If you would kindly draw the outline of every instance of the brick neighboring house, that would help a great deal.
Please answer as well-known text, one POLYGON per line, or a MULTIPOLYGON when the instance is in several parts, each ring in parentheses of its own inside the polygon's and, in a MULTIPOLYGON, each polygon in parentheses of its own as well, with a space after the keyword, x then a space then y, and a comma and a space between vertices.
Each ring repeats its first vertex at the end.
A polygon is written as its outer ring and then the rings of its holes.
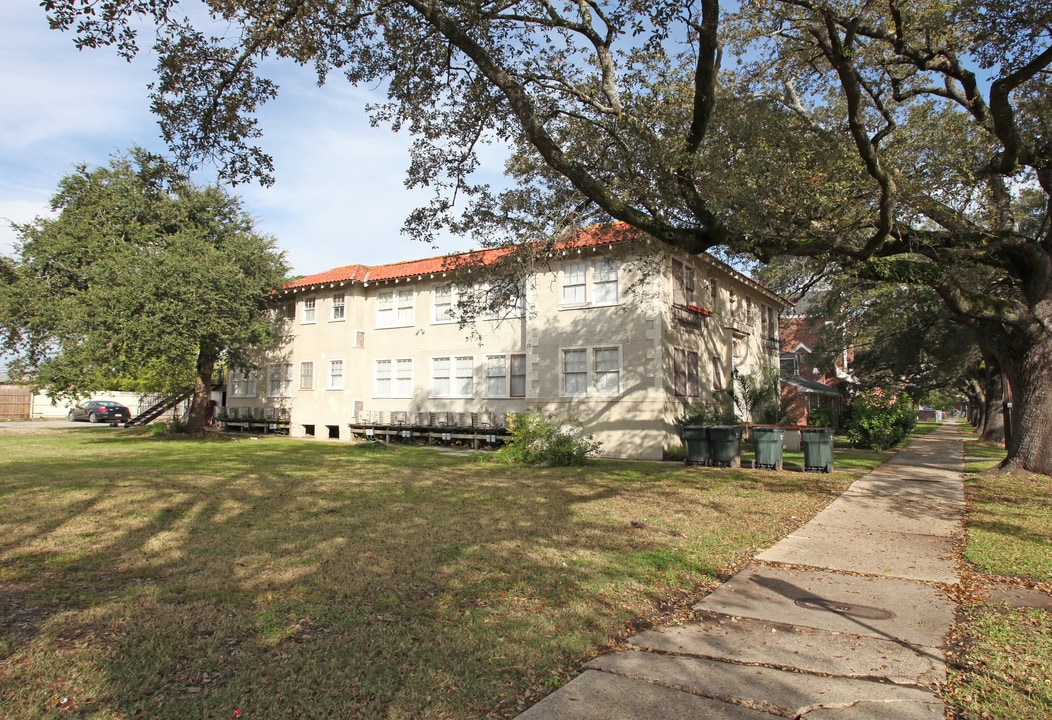
POLYGON ((680 444, 676 420, 691 403, 708 400, 738 372, 749 373, 778 362, 778 314, 789 304, 769 289, 708 255, 678 252, 620 225, 587 228, 554 248, 546 266, 526 279, 520 303, 507 309, 502 319, 478 319, 470 329, 459 326, 454 311, 464 287, 481 287, 467 266, 493 262, 502 252, 484 251, 377 266, 348 265, 286 283, 274 296, 286 321, 285 343, 260 355, 256 370, 232 370, 227 387, 226 408, 236 414, 279 414, 288 418, 290 435, 349 439, 352 426, 362 422, 401 422, 423 414, 463 417, 499 417, 537 407, 561 417, 575 417, 602 442, 604 456, 660 460, 665 449, 680 444))
POLYGON ((802 425, 809 425, 811 410, 818 408, 832 408, 837 418, 841 415, 844 397, 840 388, 855 381, 849 369, 853 353, 848 347, 837 354, 832 368, 827 363, 822 367, 816 366, 814 352, 818 339, 818 329, 823 322, 803 315, 795 314, 781 318, 780 323, 781 354, 780 359, 781 378, 783 383, 782 398, 787 407, 791 422, 802 425))

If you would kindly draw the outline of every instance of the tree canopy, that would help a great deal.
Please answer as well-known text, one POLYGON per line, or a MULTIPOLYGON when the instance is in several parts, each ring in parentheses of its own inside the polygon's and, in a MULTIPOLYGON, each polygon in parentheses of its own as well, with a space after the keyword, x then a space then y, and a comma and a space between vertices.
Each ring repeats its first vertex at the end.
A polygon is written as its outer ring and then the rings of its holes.
POLYGON ((381 84, 389 99, 373 108, 374 118, 416 136, 408 183, 436 188, 434 202, 411 216, 406 227, 424 238, 445 227, 499 243, 549 236, 586 219, 617 219, 691 253, 722 245, 768 258, 778 255, 831 256, 856 275, 925 285, 935 290, 957 321, 971 326, 999 358, 1022 412, 1010 458, 1028 468, 1052 473, 1052 245, 1048 216, 1052 179, 1052 145, 1048 141, 1052 55, 1052 1, 964 0, 744 0, 721 7, 719 0, 512 0, 503 2, 408 0, 206 0, 218 26, 177 19, 178 0, 116 0, 98 6, 78 0, 44 0, 55 28, 74 29, 81 46, 112 44, 133 55, 142 17, 154 22, 160 62, 152 99, 164 133, 180 161, 216 160, 230 179, 271 178, 272 165, 258 141, 257 109, 279 90, 265 73, 273 56, 312 66, 320 81, 337 72, 353 83, 381 84), (508 143, 516 150, 507 167, 515 186, 498 194, 472 181, 480 142, 508 143))
POLYGON ((239 362, 247 349, 270 338, 269 293, 280 284, 286 267, 272 240, 255 232, 253 220, 241 210, 239 202, 217 187, 195 187, 163 161, 139 149, 115 158, 108 167, 80 167, 61 181, 50 205, 55 214, 17 227, 16 257, 6 260, 11 274, 0 285, 0 335, 4 349, 12 354, 11 375, 61 397, 76 397, 119 387, 146 392, 174 393, 196 388, 190 416, 199 425, 203 420, 216 361, 239 362))

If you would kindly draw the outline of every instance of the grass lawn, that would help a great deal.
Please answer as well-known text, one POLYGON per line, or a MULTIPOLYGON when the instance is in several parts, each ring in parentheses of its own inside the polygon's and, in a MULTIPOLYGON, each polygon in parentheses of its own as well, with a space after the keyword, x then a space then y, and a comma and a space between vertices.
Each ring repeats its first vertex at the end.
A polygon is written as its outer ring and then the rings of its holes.
POLYGON ((133 431, 86 429, 0 432, 0 710, 2 718, 229 718, 239 711, 242 718, 508 718, 571 676, 580 662, 648 624, 688 615, 691 602, 828 504, 857 476, 884 458, 859 459, 853 472, 837 453, 835 474, 691 468, 669 463, 595 462, 581 468, 520 469, 427 450, 284 439, 192 440, 153 437, 133 431))
POLYGON ((947 702, 955 709, 957 718, 1013 720, 1052 717, 1052 614, 1045 610, 1013 607, 990 601, 986 588, 1001 585, 1052 590, 1052 478, 1029 474, 1005 474, 989 472, 1005 455, 1003 446, 979 444, 973 440, 965 443, 966 471, 967 522, 964 553, 966 561, 960 616, 954 635, 954 665, 947 690, 947 702))

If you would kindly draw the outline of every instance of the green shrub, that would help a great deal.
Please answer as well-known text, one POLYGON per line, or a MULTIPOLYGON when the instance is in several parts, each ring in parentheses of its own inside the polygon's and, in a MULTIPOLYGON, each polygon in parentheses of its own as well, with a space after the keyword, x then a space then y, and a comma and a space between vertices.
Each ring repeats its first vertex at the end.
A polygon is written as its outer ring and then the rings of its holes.
POLYGON ((831 406, 815 407, 809 411, 808 421, 810 425, 820 427, 826 427, 836 429, 838 421, 836 413, 831 406))
POLYGON ((523 413, 513 415, 509 424, 512 440, 504 445, 496 454, 496 459, 501 462, 529 465, 543 464, 553 466, 582 465, 588 456, 599 452, 602 444, 591 435, 584 435, 582 426, 575 418, 560 422, 553 413, 545 414, 539 407, 523 413))
POLYGON ((677 425, 681 426, 696 425, 706 426, 719 425, 733 425, 739 422, 736 415, 733 395, 725 391, 719 391, 712 402, 699 401, 693 405, 687 407, 677 420, 677 425))
POLYGON ((913 401, 909 396, 904 394, 892 399, 885 395, 869 392, 859 394, 852 399, 845 421, 848 438, 854 446, 879 450, 884 450, 902 443, 909 436, 916 424, 916 415, 913 401))

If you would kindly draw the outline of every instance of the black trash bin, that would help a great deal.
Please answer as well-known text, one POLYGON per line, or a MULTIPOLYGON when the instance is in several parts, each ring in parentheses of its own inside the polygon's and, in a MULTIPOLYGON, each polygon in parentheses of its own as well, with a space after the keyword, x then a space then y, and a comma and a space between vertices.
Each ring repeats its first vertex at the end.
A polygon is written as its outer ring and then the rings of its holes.
POLYGON ((683 426, 681 430, 681 437, 686 449, 685 465, 710 465, 710 448, 708 438, 708 428, 704 426, 683 426))
POLYGON ((801 439, 804 456, 804 471, 815 471, 828 473, 833 471, 833 441, 834 433, 832 428, 805 427, 801 429, 801 439))
POLYGON ((777 470, 781 470, 783 466, 783 456, 784 428, 776 427, 765 427, 753 426, 751 430, 751 436, 754 444, 755 456, 753 467, 777 470))
POLYGON ((741 463, 740 458, 741 450, 742 428, 739 424, 731 426, 712 426, 708 428, 710 451, 713 465, 720 467, 739 468, 741 463))

